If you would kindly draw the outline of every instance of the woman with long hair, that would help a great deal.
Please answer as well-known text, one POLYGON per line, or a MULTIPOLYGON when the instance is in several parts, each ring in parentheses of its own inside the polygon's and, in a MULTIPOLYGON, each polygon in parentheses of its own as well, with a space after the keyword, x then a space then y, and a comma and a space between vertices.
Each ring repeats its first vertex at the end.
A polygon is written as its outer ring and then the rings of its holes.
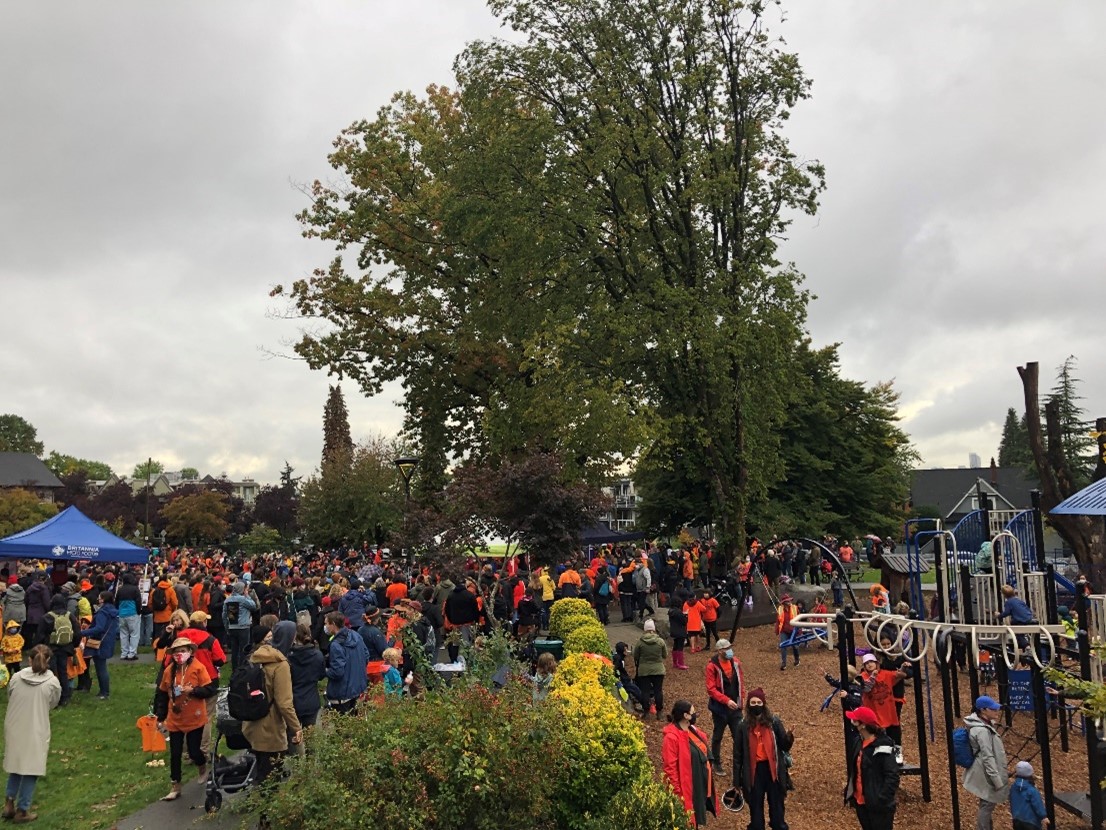
POLYGON ((734 735, 733 764, 733 784, 740 789, 749 808, 751 828, 764 828, 764 806, 767 799, 770 830, 788 830, 784 812, 784 801, 791 784, 789 772, 790 758, 788 753, 793 743, 793 734, 785 729, 780 719, 769 711, 763 689, 757 688, 749 693, 746 700, 745 714, 734 735))
POLYGON ((58 705, 62 692, 60 683, 51 670, 53 656, 49 647, 39 644, 30 651, 30 666, 19 671, 10 680, 8 688, 8 702, 4 726, 5 751, 4 756, 4 768, 8 775, 5 804, 1 816, 16 823, 27 823, 35 820, 37 815, 30 812, 34 791, 39 777, 45 775, 51 735, 49 711, 58 705))
POLYGON ((697 715, 694 705, 683 699, 674 704, 663 734, 662 756, 664 772, 672 789, 682 800, 689 816, 697 827, 705 826, 707 812, 713 815, 717 814, 708 736, 695 726, 697 715))

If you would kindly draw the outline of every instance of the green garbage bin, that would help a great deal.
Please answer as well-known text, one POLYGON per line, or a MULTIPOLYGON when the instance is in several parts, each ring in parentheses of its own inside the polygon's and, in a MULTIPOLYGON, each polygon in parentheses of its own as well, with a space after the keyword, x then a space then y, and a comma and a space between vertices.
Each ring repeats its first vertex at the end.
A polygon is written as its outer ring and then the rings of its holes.
POLYGON ((556 639, 535 639, 534 646, 537 655, 544 653, 550 653, 559 661, 564 660, 564 650, 563 641, 556 639))

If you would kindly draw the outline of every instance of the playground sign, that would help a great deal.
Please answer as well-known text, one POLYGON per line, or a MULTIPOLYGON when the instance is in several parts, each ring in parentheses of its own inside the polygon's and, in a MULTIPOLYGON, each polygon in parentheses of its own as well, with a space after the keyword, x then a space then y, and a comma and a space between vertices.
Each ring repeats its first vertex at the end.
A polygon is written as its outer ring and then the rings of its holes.
POLYGON ((1034 711, 1031 681, 1031 672, 1027 669, 1020 670, 1009 670, 1008 675, 1008 703, 1012 711, 1034 711))

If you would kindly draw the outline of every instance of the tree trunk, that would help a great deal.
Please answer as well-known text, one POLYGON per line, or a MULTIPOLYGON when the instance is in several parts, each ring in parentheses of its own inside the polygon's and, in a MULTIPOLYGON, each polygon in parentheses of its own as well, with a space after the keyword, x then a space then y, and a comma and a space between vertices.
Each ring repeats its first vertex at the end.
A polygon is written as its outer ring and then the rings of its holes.
MULTIPOLYGON (((1026 419, 1030 448, 1041 483, 1041 506, 1047 520, 1072 549, 1080 568, 1098 592, 1106 589, 1106 547, 1104 543, 1104 518, 1099 516, 1050 515, 1049 511, 1075 492, 1074 477, 1063 454, 1058 407, 1054 402, 1047 403, 1045 409, 1046 421, 1047 447, 1042 432, 1039 398, 1039 364, 1030 362, 1017 369, 1023 385, 1026 419)), ((1101 456, 1106 447, 1106 435, 1102 434, 1106 425, 1106 419, 1101 418, 1097 420, 1098 440, 1100 455, 1094 477, 1096 481, 1106 476, 1106 463, 1101 456)))

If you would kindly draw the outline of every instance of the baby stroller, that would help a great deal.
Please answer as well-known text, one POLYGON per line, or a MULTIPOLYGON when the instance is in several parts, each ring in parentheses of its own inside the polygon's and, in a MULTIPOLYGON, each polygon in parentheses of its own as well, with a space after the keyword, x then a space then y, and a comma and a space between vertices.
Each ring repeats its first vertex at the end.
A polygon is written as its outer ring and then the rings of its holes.
POLYGON ((216 722, 216 730, 212 744, 209 765, 210 772, 205 786, 205 812, 215 813, 221 808, 223 796, 240 792, 252 785, 256 777, 257 759, 242 731, 242 722, 230 717, 228 702, 229 689, 223 688, 218 691, 216 722), (220 743, 224 738, 228 749, 242 752, 233 759, 223 758, 219 753, 220 743))

